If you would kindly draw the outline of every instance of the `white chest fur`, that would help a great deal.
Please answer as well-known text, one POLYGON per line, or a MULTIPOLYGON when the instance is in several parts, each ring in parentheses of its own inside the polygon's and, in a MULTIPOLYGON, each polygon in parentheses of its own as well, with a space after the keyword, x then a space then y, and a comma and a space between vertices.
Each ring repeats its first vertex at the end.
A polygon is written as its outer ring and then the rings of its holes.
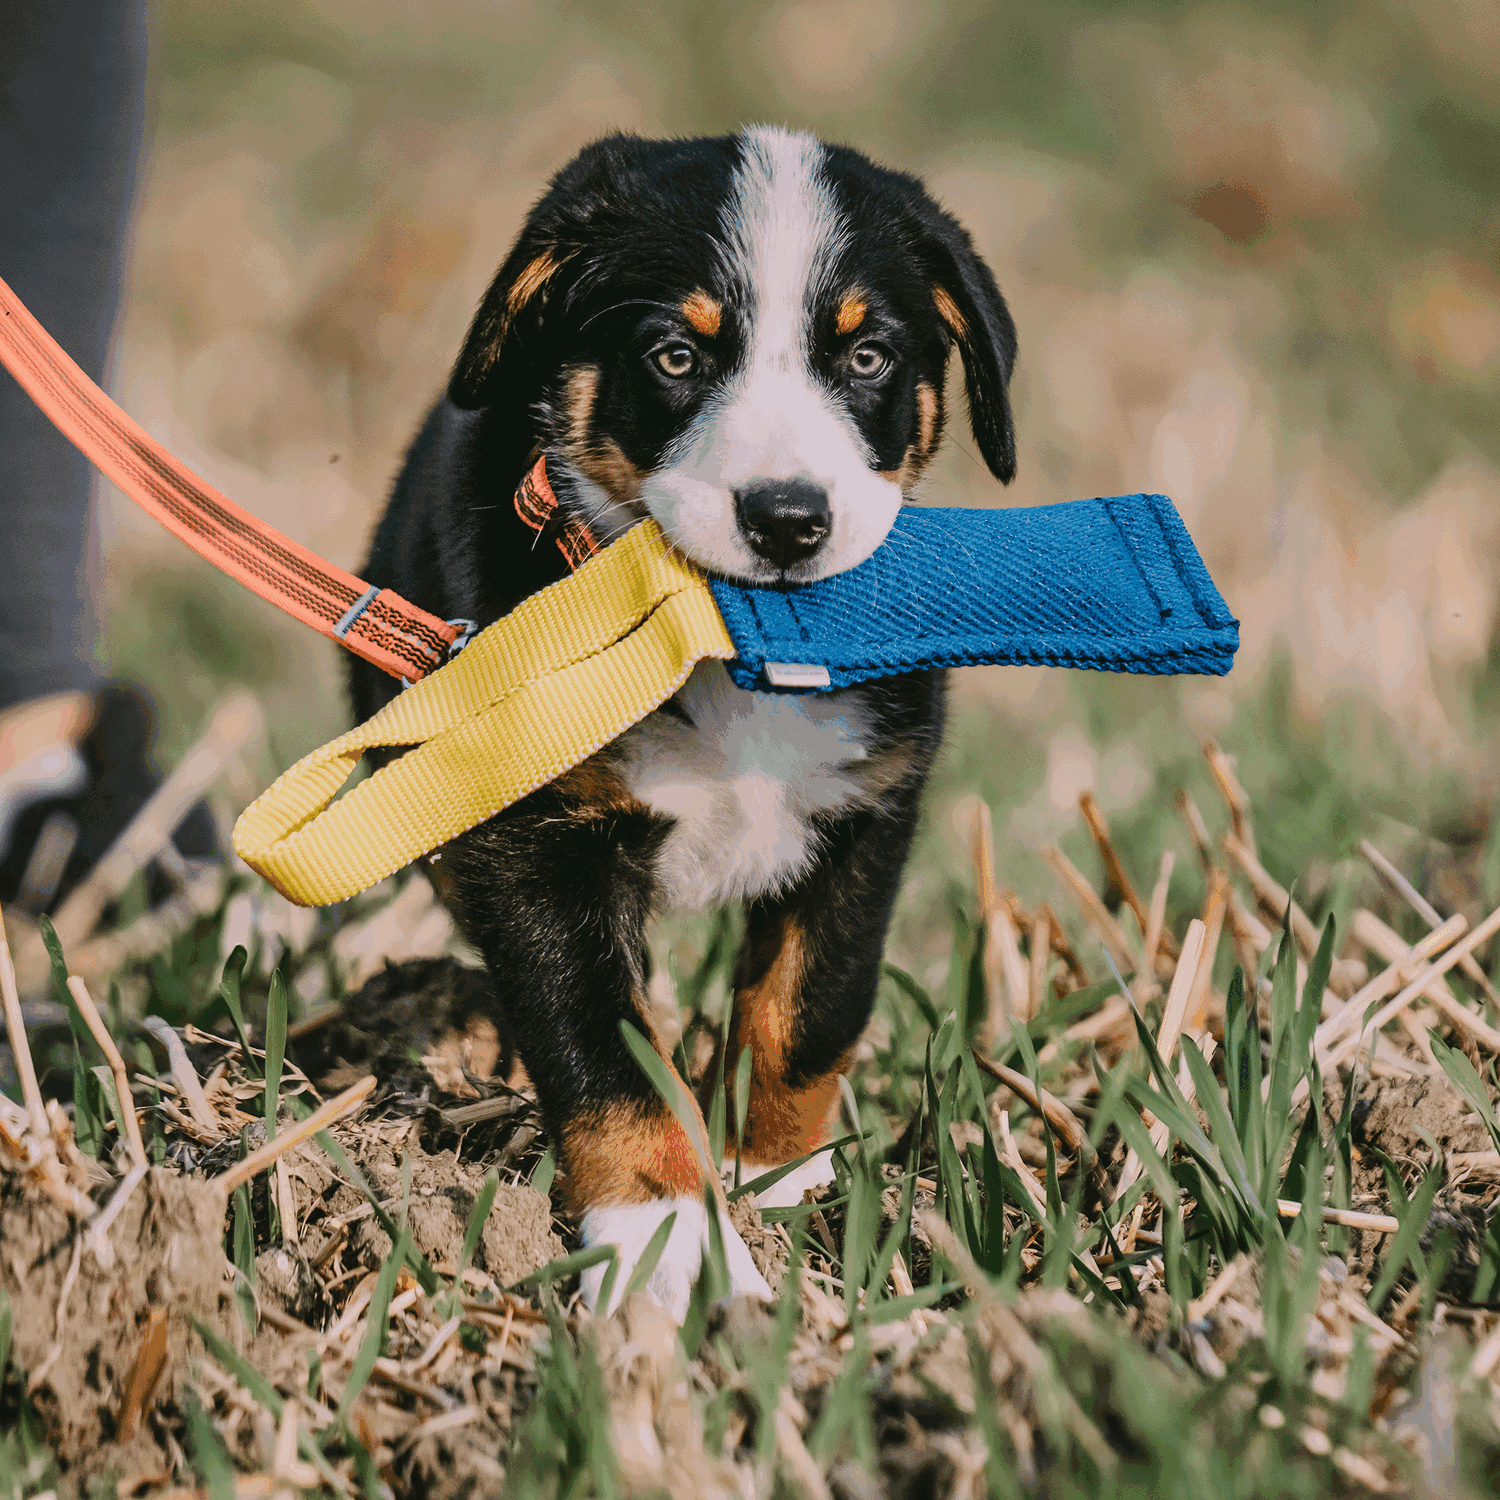
POLYGON ((736 688, 719 661, 704 661, 695 670, 676 698, 690 722, 662 713, 653 714, 625 735, 623 774, 636 798, 675 822, 659 858, 658 875, 665 899, 675 907, 702 907, 735 898, 769 894, 792 883, 807 869, 818 850, 810 818, 866 797, 857 773, 871 737, 868 712, 857 690, 802 695, 750 692, 736 688))

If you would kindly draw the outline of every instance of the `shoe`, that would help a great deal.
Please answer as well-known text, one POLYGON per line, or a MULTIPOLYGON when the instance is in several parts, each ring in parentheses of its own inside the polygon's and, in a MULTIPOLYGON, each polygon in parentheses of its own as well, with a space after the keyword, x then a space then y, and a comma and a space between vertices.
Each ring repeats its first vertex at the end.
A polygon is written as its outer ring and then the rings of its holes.
MULTIPOLYGON (((94 719, 78 747, 50 746, 0 778, 0 906, 14 906, 34 916, 52 912, 100 860, 162 781, 149 756, 155 725, 155 715, 146 697, 132 685, 113 681, 98 689, 94 719)), ((205 804, 195 806, 174 832, 172 842, 184 858, 214 858, 220 853, 214 823, 205 804)), ((170 882, 154 868, 148 872, 148 900, 155 905, 171 891, 170 882)))

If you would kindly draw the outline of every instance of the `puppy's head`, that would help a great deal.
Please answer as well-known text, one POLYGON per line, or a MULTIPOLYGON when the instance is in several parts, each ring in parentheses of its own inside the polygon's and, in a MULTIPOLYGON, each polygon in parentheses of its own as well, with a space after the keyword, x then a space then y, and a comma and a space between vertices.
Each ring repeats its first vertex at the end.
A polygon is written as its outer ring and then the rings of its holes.
POLYGON ((758 584, 812 581, 858 565, 878 547, 935 449, 943 426, 944 367, 955 344, 962 358, 973 434, 992 472, 1009 482, 1016 464, 1008 388, 1016 347, 1013 323, 991 273, 977 257, 966 233, 910 176, 879 168, 858 153, 777 129, 755 128, 733 137, 661 142, 614 136, 586 150, 554 180, 485 297, 452 377, 448 396, 460 408, 506 405, 529 416, 560 499, 607 538, 648 513, 692 560, 712 573, 758 584))

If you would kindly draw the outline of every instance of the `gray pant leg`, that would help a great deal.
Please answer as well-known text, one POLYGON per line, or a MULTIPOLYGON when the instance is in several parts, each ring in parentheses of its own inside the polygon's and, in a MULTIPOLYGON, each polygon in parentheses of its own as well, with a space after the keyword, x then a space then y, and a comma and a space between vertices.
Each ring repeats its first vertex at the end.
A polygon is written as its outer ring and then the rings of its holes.
MULTIPOLYGON (((144 123, 146 36, 144 0, 0 0, 0 274, 48 331, 90 376, 102 383, 119 299, 128 219, 144 123)), ((93 513, 93 469, 38 410, 6 371, 0 373, 0 708, 41 695, 94 687, 101 673, 96 599, 100 581, 93 513)))

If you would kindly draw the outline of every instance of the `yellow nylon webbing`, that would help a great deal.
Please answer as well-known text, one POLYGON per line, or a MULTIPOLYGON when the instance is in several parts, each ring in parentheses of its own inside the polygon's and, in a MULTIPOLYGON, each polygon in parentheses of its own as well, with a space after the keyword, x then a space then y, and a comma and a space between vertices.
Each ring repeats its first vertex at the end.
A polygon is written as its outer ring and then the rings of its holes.
POLYGON ((646 521, 579 568, 576 573, 531 597, 482 633, 452 661, 401 694, 367 722, 302 759, 247 808, 234 827, 235 851, 289 899, 301 905, 321 905, 345 899, 476 825, 596 752, 671 696, 700 659, 734 657, 735 650, 703 575, 668 547, 656 522, 646 521), (366 750, 415 746, 331 805, 366 750))

